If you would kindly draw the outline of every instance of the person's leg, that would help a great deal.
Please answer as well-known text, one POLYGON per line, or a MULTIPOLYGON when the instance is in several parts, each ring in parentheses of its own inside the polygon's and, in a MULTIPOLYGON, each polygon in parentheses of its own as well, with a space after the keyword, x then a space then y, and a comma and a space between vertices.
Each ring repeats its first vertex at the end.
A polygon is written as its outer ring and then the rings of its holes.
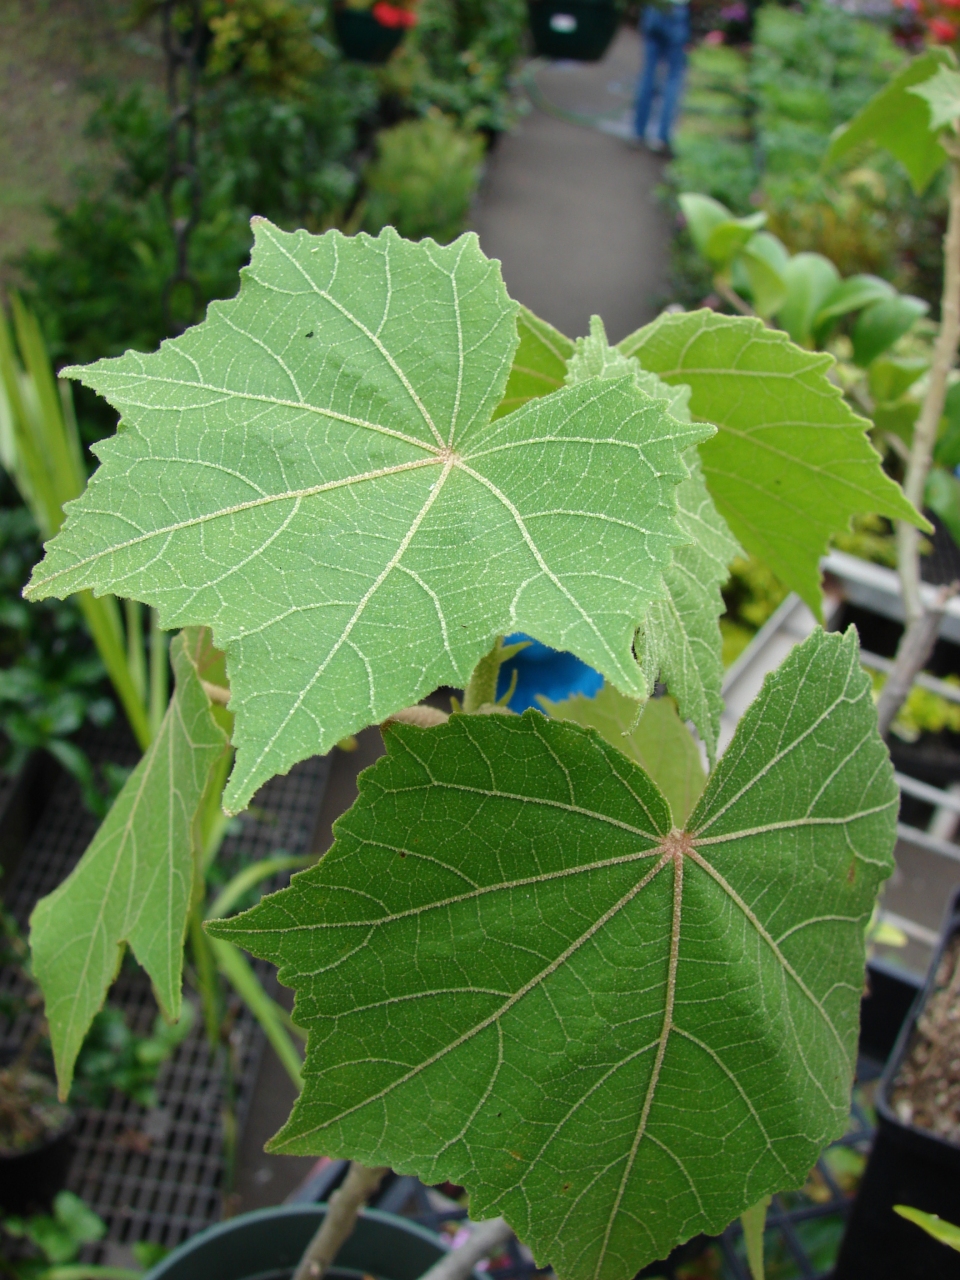
POLYGON ((670 147, 672 127, 682 93, 686 60, 685 47, 689 37, 689 22, 685 6, 668 16, 669 32, 665 53, 667 68, 658 133, 660 139, 665 147, 670 147))
POLYGON ((655 91, 657 66, 661 56, 661 45, 657 21, 658 11, 649 5, 644 10, 640 29, 644 40, 644 66, 638 86, 635 110, 634 130, 637 138, 643 140, 646 134, 655 91))

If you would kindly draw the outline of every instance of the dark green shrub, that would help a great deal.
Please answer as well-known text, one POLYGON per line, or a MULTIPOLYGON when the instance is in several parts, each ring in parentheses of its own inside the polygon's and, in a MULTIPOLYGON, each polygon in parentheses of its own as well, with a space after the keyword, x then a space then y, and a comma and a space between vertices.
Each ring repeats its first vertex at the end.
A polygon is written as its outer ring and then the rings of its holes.
POLYGON ((483 138, 458 128, 448 117, 435 113, 421 120, 406 122, 378 134, 376 159, 365 172, 367 192, 365 224, 374 233, 386 225, 394 225, 402 236, 414 240, 429 236, 441 243, 448 243, 463 231, 479 175, 483 151, 483 138))

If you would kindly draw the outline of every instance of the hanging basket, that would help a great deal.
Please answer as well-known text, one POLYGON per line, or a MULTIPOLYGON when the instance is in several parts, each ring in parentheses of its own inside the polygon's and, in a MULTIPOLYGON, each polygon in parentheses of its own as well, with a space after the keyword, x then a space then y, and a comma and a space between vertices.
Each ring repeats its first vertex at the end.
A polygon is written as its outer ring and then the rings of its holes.
POLYGON ((616 6, 607 0, 531 0, 529 6, 530 25, 537 54, 544 57, 592 62, 602 58, 612 41, 618 27, 619 15, 616 6))
POLYGON ((413 25, 415 19, 412 13, 385 3, 377 3, 369 10, 354 9, 341 6, 334 9, 333 18, 338 41, 345 57, 353 61, 376 65, 383 65, 402 41, 408 28, 413 25))

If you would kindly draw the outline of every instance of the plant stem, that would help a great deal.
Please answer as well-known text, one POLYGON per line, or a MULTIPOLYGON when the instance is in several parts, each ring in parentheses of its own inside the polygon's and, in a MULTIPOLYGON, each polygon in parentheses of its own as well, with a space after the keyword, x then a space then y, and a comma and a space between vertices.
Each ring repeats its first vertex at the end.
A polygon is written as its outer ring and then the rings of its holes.
POLYGON ((741 316, 756 317, 757 313, 731 286, 719 277, 714 277, 714 286, 718 294, 734 308, 741 316))
POLYGON ((166 633, 160 628, 158 612, 151 608, 150 617, 149 691, 149 720, 152 736, 156 736, 166 711, 169 698, 169 661, 168 657, 169 639, 166 633))
MULTIPOLYGON (((960 330, 960 149, 955 139, 943 139, 943 145, 950 158, 950 186, 948 220, 944 243, 944 275, 940 323, 926 395, 913 434, 910 456, 903 485, 905 497, 922 512, 926 482, 945 400, 948 376, 955 362, 960 330)), ((920 595, 919 529, 900 520, 897 524, 898 561, 907 626, 904 641, 912 623, 924 613, 920 595)))
POLYGON ((334 1260, 339 1249, 352 1232, 360 1211, 368 1199, 376 1191, 388 1170, 387 1166, 368 1168, 353 1160, 342 1185, 331 1197, 324 1220, 307 1247, 293 1276, 293 1280, 321 1280, 334 1260))
POLYGON ((908 695, 915 679, 927 661, 936 643, 947 601, 956 594, 958 583, 941 589, 933 605, 922 612, 909 623, 899 644, 895 661, 878 701, 877 709, 880 734, 886 739, 893 721, 908 695))
POLYGON ((133 685, 141 702, 146 703, 147 695, 147 669, 142 620, 142 610, 139 601, 125 598, 124 605, 126 624, 126 640, 128 668, 133 685))
POLYGON ((513 1232, 503 1218, 499 1217, 475 1224, 469 1238, 461 1245, 450 1251, 421 1276, 421 1280, 466 1280, 477 1263, 511 1238, 513 1232))

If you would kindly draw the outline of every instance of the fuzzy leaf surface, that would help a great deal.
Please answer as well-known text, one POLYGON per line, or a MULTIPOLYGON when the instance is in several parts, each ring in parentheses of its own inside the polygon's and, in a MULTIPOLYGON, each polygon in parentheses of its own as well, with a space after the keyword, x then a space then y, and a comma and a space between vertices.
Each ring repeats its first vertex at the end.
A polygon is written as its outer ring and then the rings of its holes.
POLYGON ((212 931, 279 965, 281 981, 297 989, 295 1019, 309 1031, 303 1094, 272 1150, 348 1157, 466 1186, 474 1219, 502 1214, 561 1280, 624 1280, 698 1231, 716 1232, 771 1191, 801 1185, 822 1146, 846 1129, 864 963, 864 933, 881 879, 891 871, 898 792, 852 629, 844 637, 815 631, 765 683, 682 833, 671 830, 669 807, 645 772, 589 729, 539 716, 457 716, 430 731, 396 723, 386 731, 387 755, 362 776, 357 804, 337 824, 335 845, 320 863, 245 915, 211 925, 212 931))
MULTIPOLYGON (((693 447, 683 458, 689 474, 677 489, 678 519, 685 536, 684 545, 676 548, 664 575, 664 594, 650 606, 639 627, 634 647, 646 680, 646 693, 651 694, 658 677, 668 688, 679 704, 681 716, 693 722, 706 746, 711 760, 715 759, 722 708, 722 640, 718 619, 725 608, 720 589, 729 576, 729 564, 741 551, 707 490, 697 449, 693 447)), ((656 399, 667 399, 670 413, 680 421, 690 423, 690 386, 668 384, 651 371, 642 369, 638 361, 609 346, 601 319, 593 316, 590 335, 576 340, 575 350, 568 362, 567 383, 573 386, 591 377, 610 378, 632 373, 636 387, 656 399)))
POLYGON ((496 635, 523 630, 558 650, 571 650, 628 694, 641 691, 631 640, 639 619, 662 591, 662 571, 682 534, 676 520, 676 485, 686 474, 680 455, 713 428, 678 424, 628 380, 558 390, 492 423, 517 347, 516 306, 472 234, 448 246, 405 242, 389 227, 377 238, 285 233, 258 219, 254 253, 236 300, 211 304, 206 321, 149 356, 131 352, 75 372, 123 413, 126 428, 97 448, 102 464, 32 579, 31 598, 107 589, 157 606, 164 627, 207 624, 227 656, 237 755, 224 806, 236 812, 269 777, 446 684, 462 685, 496 635))
POLYGON ((30 944, 35 975, 43 991, 61 1096, 69 1092, 75 1060, 91 1023, 117 973, 127 943, 151 979, 160 1008, 171 1021, 180 1017, 183 946, 194 875, 194 822, 211 773, 228 748, 228 740, 201 685, 198 670, 209 650, 208 633, 193 629, 176 637, 170 649, 177 685, 156 738, 124 786, 95 837, 70 875, 51 893, 38 902, 31 916, 30 944))
POLYGON ((705 310, 664 316, 620 342, 620 349, 667 382, 690 386, 692 416, 718 426, 718 434, 699 448, 705 479, 717 508, 743 546, 766 563, 788 587, 798 592, 816 614, 820 611, 819 561, 833 532, 846 530, 854 513, 876 513, 929 528, 895 483, 883 473, 880 458, 866 437, 867 422, 854 414, 827 376, 833 357, 797 348, 783 332, 767 329, 756 319, 727 317, 705 310))

